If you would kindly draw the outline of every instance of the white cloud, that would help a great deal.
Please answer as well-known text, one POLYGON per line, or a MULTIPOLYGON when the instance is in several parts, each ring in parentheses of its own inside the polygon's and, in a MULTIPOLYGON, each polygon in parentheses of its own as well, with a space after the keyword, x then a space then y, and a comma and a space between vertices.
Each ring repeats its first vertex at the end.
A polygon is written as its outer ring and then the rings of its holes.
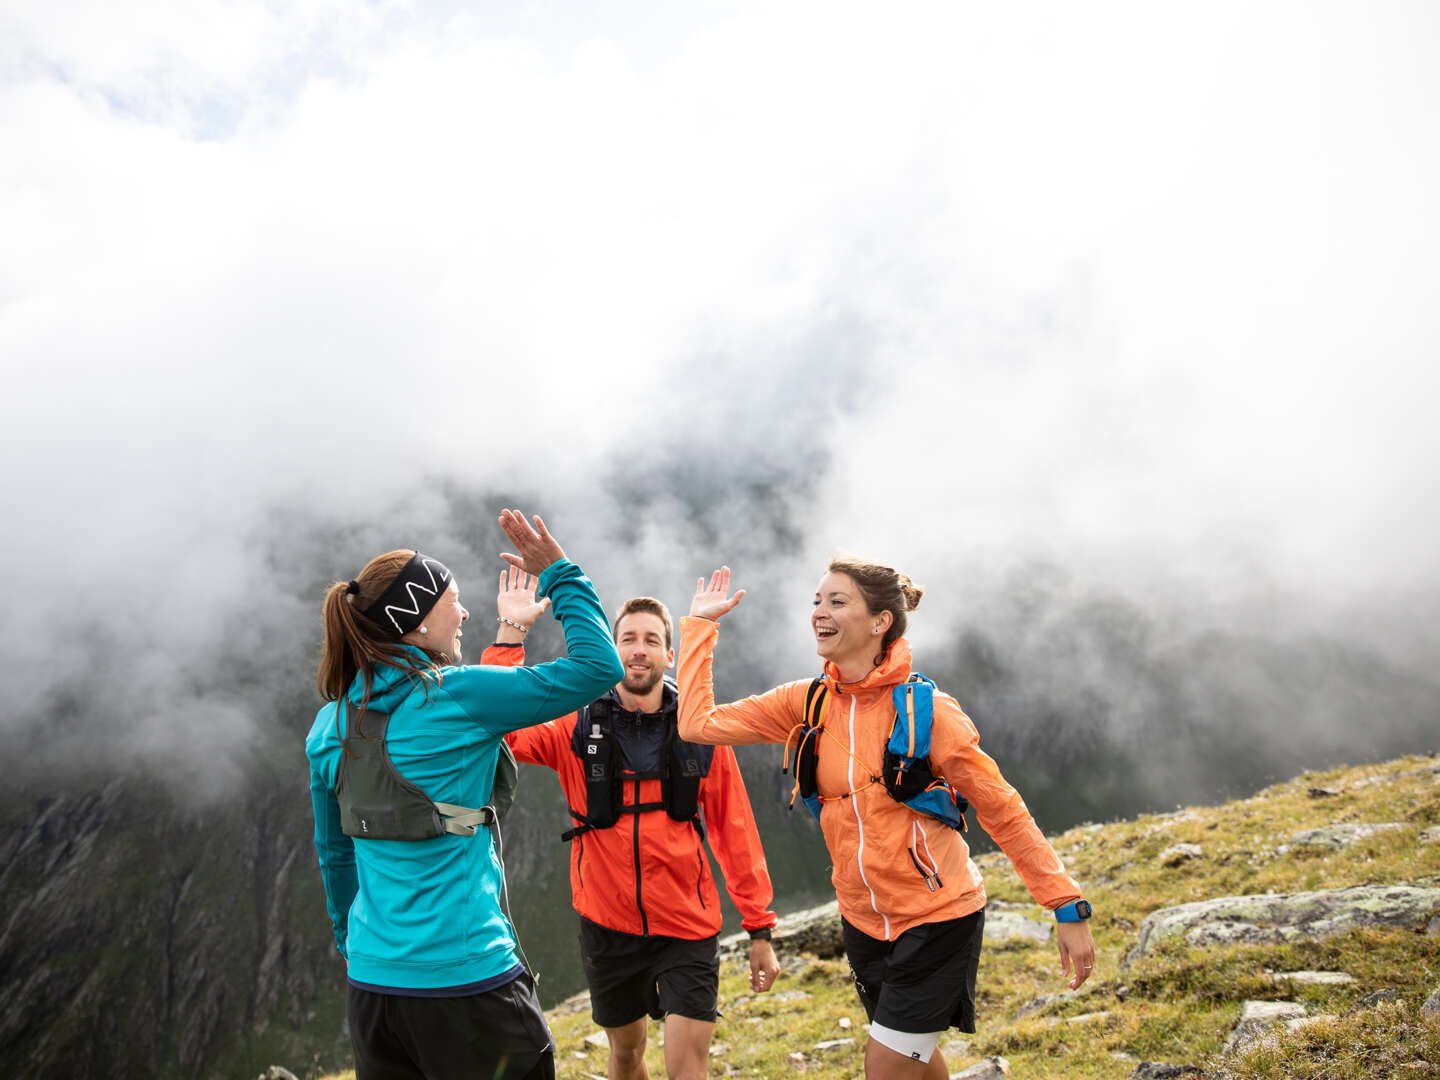
MULTIPOLYGON (((8 554, 41 550, 85 587, 120 580, 178 540, 194 566, 227 567, 232 582, 191 574, 198 604, 235 605, 260 572, 243 541, 278 502, 360 519, 417 477, 450 475, 521 491, 581 493, 653 431, 673 454, 807 445, 831 455, 807 547, 864 549, 937 574, 962 559, 993 566, 1036 552, 1079 561, 1118 581, 1175 574, 1210 587, 1244 564, 1302 594, 1433 587, 1436 576, 1436 375, 1436 78, 1420 53, 1437 20, 1429 6, 1217 5, 1187 13, 1155 5, 892 6, 748 5, 653 21, 636 5, 552 14, 336 3, 35 6, 6 15, 8 79, 0 87, 0 350, 8 393, 0 408, 8 554), (899 492, 914 493, 924 528, 897 528, 899 492)), ((5 634, 12 658, 44 655, 19 623, 5 634)), ((17 584, 19 611, 48 603, 45 582, 17 584)))

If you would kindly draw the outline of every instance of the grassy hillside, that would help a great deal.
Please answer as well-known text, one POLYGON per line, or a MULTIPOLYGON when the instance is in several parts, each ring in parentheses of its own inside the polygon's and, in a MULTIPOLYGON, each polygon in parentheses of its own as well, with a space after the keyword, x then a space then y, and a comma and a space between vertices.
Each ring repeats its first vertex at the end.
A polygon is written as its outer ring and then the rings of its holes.
MULTIPOLYGON (((1197 1065, 1214 1080, 1377 1077, 1440 1078, 1440 1020, 1424 1018, 1419 1006, 1440 987, 1440 937, 1433 932, 1371 929, 1285 944, 1190 947, 1170 941, 1126 969, 1120 966, 1145 916, 1158 908, 1220 896, 1406 883, 1440 884, 1440 843, 1420 835, 1440 824, 1440 760, 1411 756, 1384 763, 1304 775, 1244 800, 1104 825, 1082 825, 1052 839, 1097 908, 1094 929, 1100 956, 1096 975, 1075 995, 1065 991, 1053 945, 1018 938, 986 943, 979 977, 978 1035, 941 1041, 952 1074, 993 1054, 1008 1059, 1013 1077, 1106 1080, 1128 1077, 1141 1060, 1197 1065), (1219 1054, 1245 1000, 1300 1001, 1311 1016, 1334 1015, 1235 1057, 1219 1054), (1298 831, 1343 823, 1401 823, 1336 851, 1312 850, 1286 844, 1298 831), (1296 986, 1273 975, 1297 971, 1344 971, 1353 982, 1296 986), (1161 856, 1180 843, 1199 846, 1182 859, 1161 856), (1379 991, 1396 992, 1373 1006, 1363 1000, 1379 991)), ((722 967, 721 1018, 716 1030, 711 1075, 777 1077, 800 1073, 817 1079, 860 1076, 865 1018, 848 980, 845 961, 782 954, 784 972, 772 994, 751 995, 739 960, 722 967)), ((585 1008, 571 1004, 551 1011, 560 1077, 604 1077, 607 1053, 585 1008)), ((1043 918, 1002 854, 980 857, 993 904, 1026 905, 1035 918, 1043 918)), ((652 1077, 664 1077, 658 1025, 652 1029, 649 1059, 652 1077)))

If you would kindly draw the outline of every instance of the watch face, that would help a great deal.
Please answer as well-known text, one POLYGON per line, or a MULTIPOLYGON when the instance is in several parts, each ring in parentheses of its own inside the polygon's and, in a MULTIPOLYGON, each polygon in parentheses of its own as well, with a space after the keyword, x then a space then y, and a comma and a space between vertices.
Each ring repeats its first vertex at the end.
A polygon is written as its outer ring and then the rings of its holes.
POLYGON ((1087 920, 1091 918, 1092 914, 1092 908, 1090 904, 1087 900, 1082 899, 1075 902, 1074 907, 1076 916, 1081 920, 1087 920))

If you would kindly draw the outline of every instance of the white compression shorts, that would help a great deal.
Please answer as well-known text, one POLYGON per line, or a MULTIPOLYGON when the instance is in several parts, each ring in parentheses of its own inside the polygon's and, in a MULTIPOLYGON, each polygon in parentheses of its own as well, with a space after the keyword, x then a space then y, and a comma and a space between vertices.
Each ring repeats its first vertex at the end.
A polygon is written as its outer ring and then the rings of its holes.
POLYGON ((890 1049, 906 1057, 928 1063, 943 1032, 917 1033, 901 1032, 873 1022, 870 1026, 870 1037, 890 1049))

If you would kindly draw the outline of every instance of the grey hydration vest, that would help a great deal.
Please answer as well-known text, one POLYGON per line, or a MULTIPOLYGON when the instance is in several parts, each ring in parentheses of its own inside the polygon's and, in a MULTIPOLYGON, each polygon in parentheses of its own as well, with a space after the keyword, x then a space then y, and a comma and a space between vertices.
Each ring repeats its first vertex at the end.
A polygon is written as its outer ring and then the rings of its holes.
MULTIPOLYGON (((390 714, 367 711, 363 715, 372 732, 352 735, 348 716, 335 786, 344 835, 358 838, 413 841, 430 839, 450 833, 461 836, 473 836, 480 825, 490 825, 505 814, 513 800, 518 772, 513 753, 502 739, 490 806, 474 809, 433 801, 420 787, 400 774, 391 760, 385 743, 390 714)), ((351 713, 343 701, 340 707, 351 713)))

